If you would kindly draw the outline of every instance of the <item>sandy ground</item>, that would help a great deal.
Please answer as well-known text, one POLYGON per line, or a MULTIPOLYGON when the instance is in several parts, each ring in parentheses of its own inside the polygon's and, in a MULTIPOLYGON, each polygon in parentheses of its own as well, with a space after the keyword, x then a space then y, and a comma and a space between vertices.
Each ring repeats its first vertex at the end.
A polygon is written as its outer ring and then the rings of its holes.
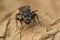
MULTIPOLYGON (((0 40, 60 40, 60 0, 0 0, 0 40), (31 23, 31 24, 27 25, 27 24, 23 23, 24 29, 23 30, 21 29, 22 27, 19 21, 17 21, 17 25, 16 24, 15 16, 18 13, 18 8, 22 6, 29 5, 31 7, 31 10, 38 10, 38 12, 36 12, 38 15, 39 17, 40 24, 35 24, 35 26, 33 26, 34 25, 34 22, 31 23), (32 27, 30 27, 31 25, 32 27)), ((36 19, 36 20, 38 20, 36 19)), ((37 21, 38 22, 38 21, 37 21)))

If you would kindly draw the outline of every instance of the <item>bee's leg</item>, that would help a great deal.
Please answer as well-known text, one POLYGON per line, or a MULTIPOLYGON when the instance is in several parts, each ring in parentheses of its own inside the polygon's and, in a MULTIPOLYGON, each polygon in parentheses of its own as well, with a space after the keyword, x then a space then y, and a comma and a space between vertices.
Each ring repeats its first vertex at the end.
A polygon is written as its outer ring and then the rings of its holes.
POLYGON ((18 20, 19 21, 23 18, 21 17, 20 19, 20 15, 22 14, 19 13, 17 14, 16 15, 16 28, 18 24, 18 20))
POLYGON ((37 14, 34 14, 34 18, 36 23, 40 24, 39 18, 37 14))
POLYGON ((39 19, 38 15, 36 15, 36 19, 37 19, 39 25, 42 26, 42 25, 39 19))
POLYGON ((16 21, 16 32, 19 28, 19 30, 23 28, 22 21, 19 20, 21 19, 17 20, 16 21), (17 28, 18 28, 18 29, 17 30, 17 28))
POLYGON ((17 30, 18 24, 18 20, 16 20, 16 32, 17 30))
POLYGON ((39 23, 40 23, 38 15, 36 13, 36 18, 38 22, 39 23))
POLYGON ((19 14, 16 14, 16 32, 18 27, 18 26, 20 19, 18 18, 19 14))
POLYGON ((22 21, 20 20, 21 27, 19 28, 23 30, 23 23, 22 25, 23 19, 22 21))
POLYGON ((35 21, 35 17, 33 20, 33 26, 35 26, 37 22, 35 21))
POLYGON ((36 14, 31 15, 34 17, 32 17, 34 26, 37 24, 36 19, 36 14))

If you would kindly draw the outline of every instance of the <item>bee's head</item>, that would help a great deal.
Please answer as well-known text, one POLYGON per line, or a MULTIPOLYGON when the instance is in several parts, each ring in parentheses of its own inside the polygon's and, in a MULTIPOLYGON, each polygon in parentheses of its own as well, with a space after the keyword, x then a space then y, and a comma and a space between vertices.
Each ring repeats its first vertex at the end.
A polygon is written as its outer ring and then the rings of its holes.
POLYGON ((23 13, 32 11, 30 10, 30 6, 23 6, 18 9, 23 13))

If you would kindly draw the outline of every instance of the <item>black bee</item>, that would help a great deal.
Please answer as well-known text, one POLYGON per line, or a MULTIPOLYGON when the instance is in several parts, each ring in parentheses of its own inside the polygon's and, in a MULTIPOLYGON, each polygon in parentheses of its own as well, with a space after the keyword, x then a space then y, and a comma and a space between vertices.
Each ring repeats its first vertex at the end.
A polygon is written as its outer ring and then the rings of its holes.
POLYGON ((35 19, 36 16, 38 20, 38 16, 35 12, 39 10, 31 11, 30 6, 23 6, 19 8, 19 10, 21 13, 16 14, 16 20, 20 21, 22 24, 22 21, 26 23, 27 24, 31 23, 32 20, 36 20, 35 19), (19 17, 18 18, 18 16, 19 16, 19 17))

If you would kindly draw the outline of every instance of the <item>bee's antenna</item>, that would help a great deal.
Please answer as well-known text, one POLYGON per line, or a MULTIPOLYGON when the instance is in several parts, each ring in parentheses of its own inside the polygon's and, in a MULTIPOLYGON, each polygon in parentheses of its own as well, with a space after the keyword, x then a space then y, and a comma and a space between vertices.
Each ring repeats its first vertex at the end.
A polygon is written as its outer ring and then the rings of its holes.
POLYGON ((33 13, 39 11, 37 10, 33 11, 31 12, 33 13))

